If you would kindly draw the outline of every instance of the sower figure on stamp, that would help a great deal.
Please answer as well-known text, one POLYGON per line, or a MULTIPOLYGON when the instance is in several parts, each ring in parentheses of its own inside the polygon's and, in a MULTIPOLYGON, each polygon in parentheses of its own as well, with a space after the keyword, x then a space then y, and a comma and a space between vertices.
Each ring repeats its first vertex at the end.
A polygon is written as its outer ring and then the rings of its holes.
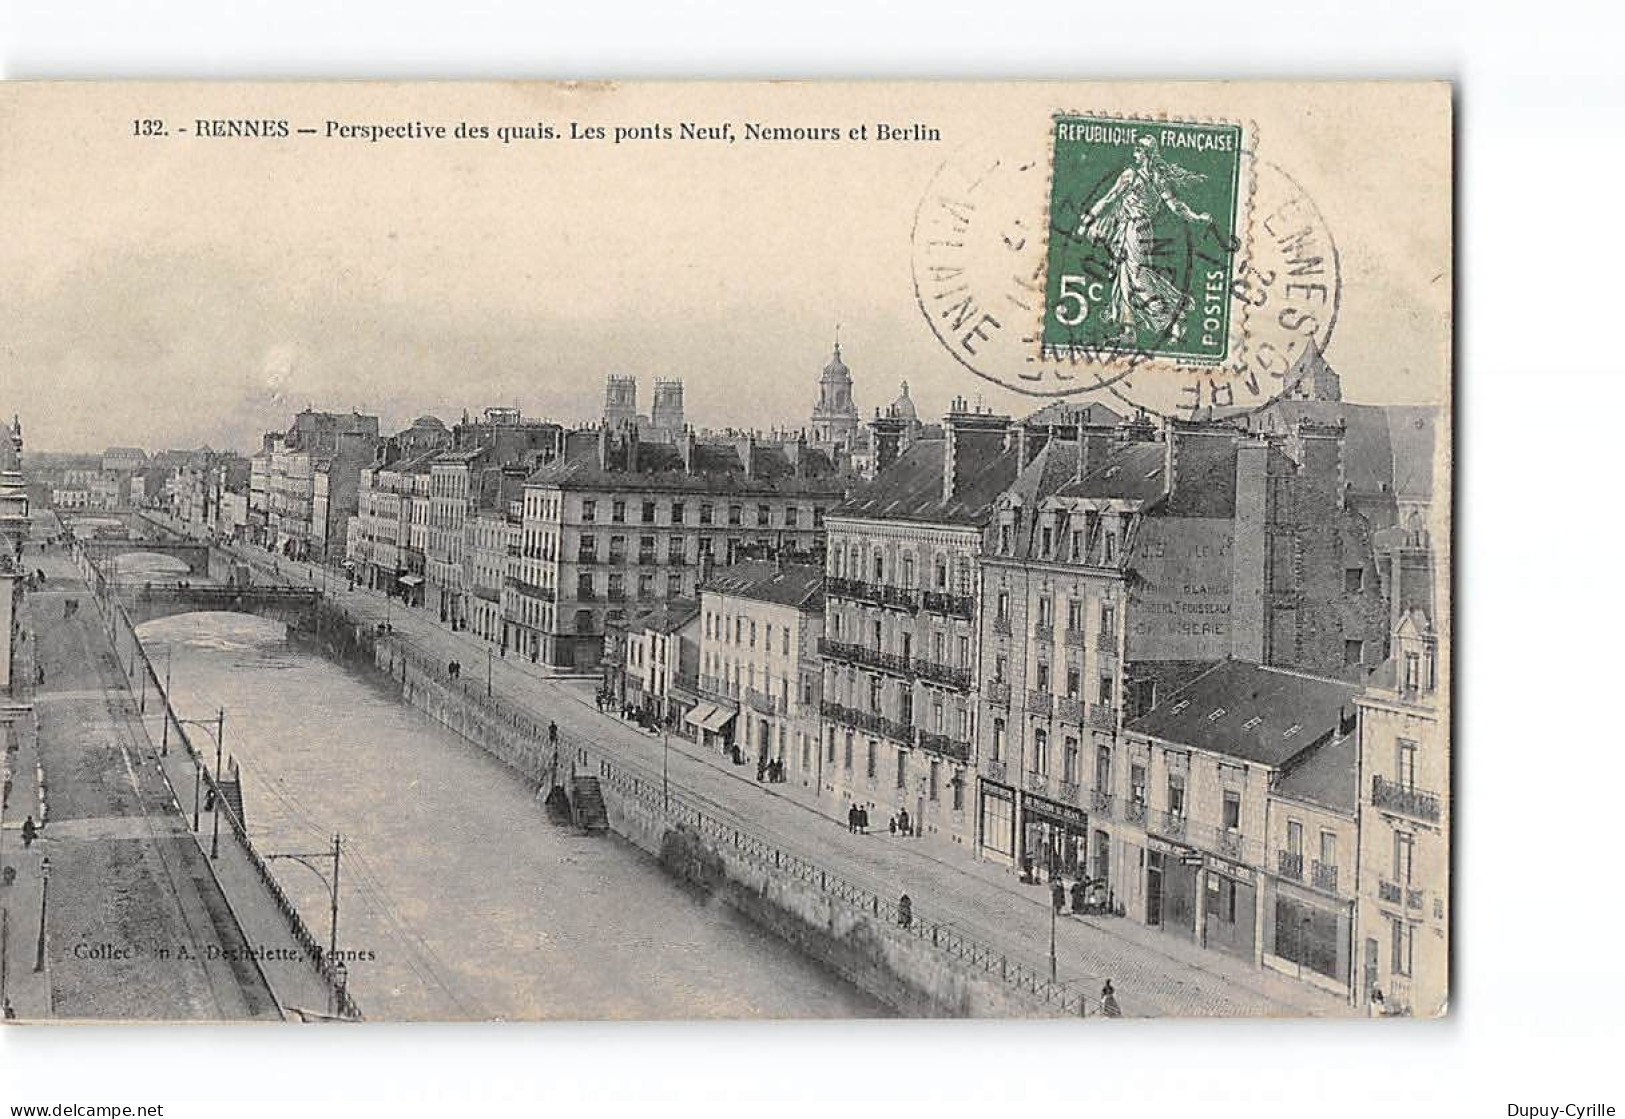
POLYGON ((1076 233, 1107 248, 1115 267, 1107 310, 1108 320, 1117 324, 1121 343, 1134 345, 1142 328, 1157 338, 1169 337, 1177 341, 1182 331, 1180 321, 1190 302, 1154 265, 1155 239, 1153 221, 1164 207, 1192 224, 1210 221, 1210 215, 1193 211, 1178 195, 1178 188, 1203 182, 1207 176, 1189 171, 1164 159, 1154 138, 1145 135, 1137 141, 1132 164, 1122 171, 1109 191, 1096 202, 1082 218, 1076 233))

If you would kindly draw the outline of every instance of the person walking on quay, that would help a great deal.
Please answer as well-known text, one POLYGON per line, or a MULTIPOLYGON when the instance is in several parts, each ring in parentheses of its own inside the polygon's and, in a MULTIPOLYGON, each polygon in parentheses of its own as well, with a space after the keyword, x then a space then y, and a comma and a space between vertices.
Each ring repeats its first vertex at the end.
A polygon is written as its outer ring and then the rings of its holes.
POLYGON ((1104 984, 1101 994, 1101 1005, 1103 1013, 1109 1017, 1122 1017, 1122 1012, 1115 998, 1115 992, 1111 982, 1108 978, 1104 984))
POLYGON ((36 665, 36 686, 44 686, 46 675, 43 665, 36 665))
POLYGON ((25 849, 31 846, 37 837, 38 831, 38 827, 30 814, 26 817, 21 829, 21 833, 25 849))
POLYGON ((899 899, 898 908, 898 922, 900 926, 906 929, 912 926, 912 902, 910 896, 904 892, 899 899))
POLYGON ((849 833, 857 833, 858 810, 856 804, 849 804, 848 815, 848 827, 849 833))
POLYGON ((557 752, 558 734, 558 727, 556 721, 550 721, 548 730, 549 742, 554 748, 555 756, 557 752))

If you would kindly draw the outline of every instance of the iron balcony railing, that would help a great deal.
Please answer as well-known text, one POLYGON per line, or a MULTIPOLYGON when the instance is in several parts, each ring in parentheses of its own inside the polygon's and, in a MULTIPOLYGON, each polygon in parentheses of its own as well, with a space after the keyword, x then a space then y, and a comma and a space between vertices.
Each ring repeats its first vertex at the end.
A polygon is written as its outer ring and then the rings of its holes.
POLYGON ((1060 800, 1075 805, 1079 804, 1081 790, 1079 784, 1075 781, 1063 779, 1058 782, 1058 795, 1060 800))
POLYGON ((1097 788, 1091 791, 1091 801, 1092 809, 1095 813, 1104 818, 1111 818, 1114 813, 1115 796, 1111 793, 1097 788))
POLYGON ((918 744, 921 749, 963 763, 968 763, 970 759, 970 743, 957 740, 945 734, 931 732, 921 729, 918 733, 918 744))
POLYGON ((1029 770, 1025 775, 1025 785, 1028 790, 1035 793, 1048 794, 1049 780, 1047 774, 1029 770))
POLYGON ((919 609, 919 593, 915 590, 884 584, 875 584, 843 577, 827 577, 825 581, 826 595, 914 612, 919 609))
POLYGON ((1049 715, 1051 711, 1053 697, 1050 692, 1037 690, 1028 690, 1026 705, 1028 711, 1049 715))
POLYGON ((970 688, 970 672, 968 668, 958 668, 929 660, 917 658, 914 662, 915 673, 922 679, 964 691, 970 688))
POLYGON ((1215 847, 1218 853, 1226 857, 1238 860, 1242 858, 1245 845, 1245 840, 1242 834, 1238 831, 1227 828, 1215 829, 1215 847))
POLYGON ((1064 644, 1070 647, 1081 648, 1085 648, 1085 635, 1083 630, 1069 627, 1064 630, 1063 639, 1064 644))
POLYGON ((721 677, 705 674, 698 676, 698 684, 699 690, 710 698, 722 700, 731 704, 736 704, 740 690, 738 684, 721 677))
POLYGON ((830 701, 824 701, 819 708, 822 716, 838 723, 866 731, 906 745, 914 744, 915 729, 912 725, 893 720, 874 712, 863 711, 830 701))
POLYGON ((745 692, 745 702, 753 709, 763 714, 776 715, 785 715, 787 704, 782 696, 776 697, 768 693, 762 692, 752 688, 747 688, 745 692))
POLYGON ((987 779, 1002 783, 1007 782, 1007 765, 1004 760, 996 758, 988 758, 985 764, 987 779))
POLYGON ((1113 705, 1101 704, 1094 704, 1089 707, 1089 722, 1091 726, 1106 729, 1113 729, 1116 724, 1116 709, 1113 705))
POLYGON ((1011 692, 1010 685, 1007 681, 996 681, 990 680, 985 683, 983 691, 985 696, 989 702, 1008 706, 1011 692))
POLYGON ((1304 859, 1303 854, 1280 850, 1277 857, 1277 871, 1279 876, 1296 881, 1303 881, 1304 859))
POLYGON ((1400 904, 1403 898, 1403 889, 1399 884, 1382 878, 1378 884, 1378 896, 1381 901, 1394 904, 1400 904))
POLYGON ((820 637, 818 646, 821 656, 892 673, 910 679, 913 674, 913 667, 908 658, 859 645, 820 637))
POLYGON ((993 629, 996 634, 1007 636, 1012 634, 1011 624, 1007 616, 1001 616, 995 618, 993 622, 993 629))
POLYGON ((1169 838, 1176 839, 1184 839, 1187 829, 1187 822, 1184 815, 1158 810, 1151 813, 1150 830, 1169 838))
POLYGON ((1055 712, 1056 717, 1061 720, 1082 725, 1084 718, 1084 705, 1078 698, 1070 696, 1063 696, 1056 699, 1055 712))
POLYGON ((1117 649, 1117 641, 1115 631, 1101 631, 1096 633, 1095 646, 1098 652, 1115 653, 1117 649))
POLYGON ((1143 826, 1146 822, 1147 812, 1147 805, 1144 800, 1130 799, 1124 803, 1124 822, 1143 826))
POLYGON ((1440 818, 1440 800, 1436 793, 1414 787, 1389 782, 1379 775, 1373 775, 1372 802, 1375 807, 1394 811, 1419 819, 1436 823, 1440 818))
POLYGON ((1311 884, 1316 888, 1329 893, 1337 894, 1338 884, 1338 867, 1334 864, 1327 864, 1315 859, 1311 864, 1311 884))
POLYGON ((1405 904, 1408 909, 1422 909, 1424 901, 1424 893, 1423 889, 1407 887, 1405 891, 1405 904))
POLYGON ((1054 640, 1054 626, 1050 623, 1039 623, 1034 625, 1033 630, 1034 637, 1041 642, 1048 644, 1052 644, 1054 640))
POLYGON ((969 596, 956 595, 945 592, 928 590, 921 593, 921 603, 926 612, 969 620, 974 616, 974 599, 969 596))

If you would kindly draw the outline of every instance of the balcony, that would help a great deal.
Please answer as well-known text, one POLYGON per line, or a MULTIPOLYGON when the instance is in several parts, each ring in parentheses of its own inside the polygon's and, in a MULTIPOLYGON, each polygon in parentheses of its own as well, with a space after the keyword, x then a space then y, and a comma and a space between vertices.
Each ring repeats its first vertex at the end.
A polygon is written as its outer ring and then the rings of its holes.
POLYGON ((1304 863, 1304 858, 1302 854, 1280 850, 1277 856, 1277 872, 1280 877, 1298 881, 1303 881, 1304 863))
POLYGON ((913 613, 919 609, 919 595, 915 590, 889 585, 879 585, 842 577, 827 577, 825 581, 825 592, 829 596, 907 611, 913 613))
POLYGON ((1028 711, 1048 716, 1051 712, 1053 699, 1052 692, 1037 690, 1029 690, 1027 694, 1026 707, 1028 711))
POLYGON ((1097 633, 1095 643, 1096 650, 1103 653, 1112 654, 1117 653, 1117 639, 1114 631, 1102 631, 1097 633))
POLYGON ((1184 839, 1187 829, 1187 822, 1184 815, 1159 810, 1151 813, 1150 830, 1171 839, 1184 839))
POLYGON ((821 638, 818 646, 820 654, 824 657, 892 673, 907 679, 913 678, 911 662, 902 656, 868 648, 860 645, 821 638))
POLYGON ((863 711, 825 700, 820 706, 820 712, 823 717, 838 723, 860 729, 905 745, 914 745, 915 730, 912 724, 898 722, 874 712, 863 711))
POLYGON ((669 553, 666 563, 670 566, 686 566, 688 563, 685 553, 669 553))
POLYGON ((1010 636, 1012 632, 1010 621, 1006 616, 996 617, 993 623, 993 629, 996 634, 1006 636, 1010 636))
POLYGON ((996 782, 1003 783, 1007 781, 1007 765, 1003 759, 988 758, 985 764, 985 771, 988 779, 996 782))
POLYGON ((1378 882, 1378 896, 1380 901, 1397 905, 1401 903, 1403 895, 1402 887, 1397 883, 1383 879, 1378 882))
POLYGON ((507 556, 519 558, 523 556, 523 550, 521 545, 513 544, 508 544, 505 549, 507 556))
POLYGON ((969 596, 952 595, 946 592, 928 590, 921 593, 921 605, 927 612, 950 617, 957 617, 970 621, 974 615, 974 600, 969 596))
POLYGON ((579 565, 596 565, 599 561, 595 552, 580 552, 574 561, 579 565))
POLYGON ((1338 867, 1334 864, 1326 864, 1315 859, 1311 864, 1311 884, 1317 889, 1333 894, 1337 893, 1338 883, 1338 867))
POLYGON ((1081 725, 1084 719, 1084 705, 1077 697, 1069 696, 1065 696, 1056 698, 1055 716, 1061 720, 1081 725))
POLYGON ((968 691, 970 686, 970 673, 968 669, 958 668, 923 659, 915 659, 914 664, 914 671, 921 679, 963 691, 968 691))
POLYGON ((623 602, 627 601, 627 596, 626 591, 622 588, 610 588, 607 593, 607 600, 613 602, 623 602))
POLYGON ((926 731, 922 729, 918 733, 918 746, 923 750, 934 753, 961 763, 968 763, 970 759, 970 744, 956 740, 947 735, 926 731))
POLYGON ((1069 627, 1064 630, 1063 641, 1066 646, 1080 649, 1084 648, 1086 644, 1084 630, 1069 627))
POLYGON ((1414 787, 1391 783, 1379 775, 1373 775, 1372 802, 1375 807, 1400 813, 1414 818, 1437 823, 1440 818, 1440 800, 1436 793, 1414 787))
POLYGON ((1407 887, 1405 891, 1405 904, 1407 909, 1411 909, 1422 910, 1424 902, 1424 891, 1421 889, 1407 887))
POLYGON ((983 693, 988 702, 1008 706, 1010 702, 1011 689, 1007 681, 990 680, 985 683, 983 693))
POLYGON ((1047 795, 1049 788, 1049 778, 1046 774, 1035 771, 1030 771, 1025 774, 1024 784, 1027 790, 1038 794, 1047 795))
POLYGON ((758 691, 752 688, 747 688, 745 692, 745 702, 754 710, 767 715, 784 715, 786 711, 786 705, 783 697, 775 697, 767 693, 758 691))
POLYGON ((1047 623, 1040 623, 1033 626, 1033 636, 1040 642, 1046 644, 1053 644, 1054 640, 1054 628, 1053 624, 1047 623))
POLYGON ((1215 829, 1215 842, 1214 847, 1217 852, 1225 857, 1238 860, 1242 859, 1245 843, 1243 835, 1238 831, 1227 828, 1215 829))
POLYGON ((1058 799, 1064 802, 1072 804, 1080 804, 1081 788, 1078 782, 1062 778, 1058 783, 1058 799))
POLYGON ((1147 806, 1145 800, 1131 799, 1124 804, 1124 820, 1128 823, 1144 826, 1147 818, 1147 806))
POLYGON ((504 584, 524 596, 549 602, 554 601, 554 593, 552 589, 539 586, 511 576, 504 576, 504 584))
POLYGON ((1094 727, 1105 729, 1113 729, 1116 725, 1117 712, 1115 706, 1104 704, 1094 704, 1089 707, 1089 724, 1094 727))
POLYGON ((1115 796, 1109 792, 1096 788, 1091 791, 1091 807, 1093 812, 1104 818, 1111 818, 1114 813, 1115 796))

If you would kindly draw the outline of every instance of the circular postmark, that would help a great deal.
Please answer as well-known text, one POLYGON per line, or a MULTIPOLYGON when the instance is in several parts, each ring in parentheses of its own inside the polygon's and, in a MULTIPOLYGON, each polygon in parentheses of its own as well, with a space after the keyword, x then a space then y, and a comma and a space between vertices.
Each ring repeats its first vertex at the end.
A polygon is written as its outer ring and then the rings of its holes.
POLYGON ((1316 366, 1335 329, 1342 290, 1335 242, 1312 198, 1285 169, 1259 156, 1250 128, 1237 124, 1056 116, 1049 157, 1041 144, 967 145, 940 166, 918 204, 911 243, 916 303, 937 340, 957 363, 988 382, 1034 397, 1112 399, 1131 408, 1185 419, 1252 410, 1290 393, 1316 366), (1063 143, 1063 123, 1076 143, 1063 143))

